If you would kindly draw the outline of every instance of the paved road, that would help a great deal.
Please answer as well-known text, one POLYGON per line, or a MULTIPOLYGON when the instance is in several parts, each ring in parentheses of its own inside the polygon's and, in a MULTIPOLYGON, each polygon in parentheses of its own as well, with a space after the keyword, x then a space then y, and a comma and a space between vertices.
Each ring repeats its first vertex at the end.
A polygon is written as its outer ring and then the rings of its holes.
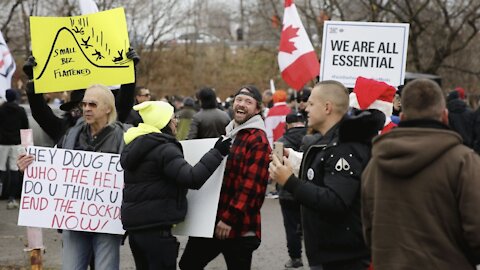
MULTIPOLYGON (((262 209, 262 243, 259 248, 254 253, 252 265, 252 269, 256 270, 265 269, 284 269, 283 265, 288 259, 285 236, 278 200, 272 199, 266 199, 262 209)), ((27 243, 26 236, 26 227, 21 227, 16 225, 18 217, 18 210, 6 210, 6 201, 2 200, 0 203, 0 269, 26 269, 29 264, 29 260, 28 253, 23 251, 27 243)), ((46 249, 43 255, 43 261, 44 269, 61 269, 61 234, 56 233, 56 230, 44 229, 43 234, 44 242, 46 249)), ((135 269, 132 255, 127 242, 126 245, 121 247, 121 269, 135 269)), ((207 270, 215 270, 226 269, 225 263, 222 256, 219 256, 206 267, 207 270)), ((185 237, 178 237, 181 243, 180 257, 183 252, 187 238, 185 237)))

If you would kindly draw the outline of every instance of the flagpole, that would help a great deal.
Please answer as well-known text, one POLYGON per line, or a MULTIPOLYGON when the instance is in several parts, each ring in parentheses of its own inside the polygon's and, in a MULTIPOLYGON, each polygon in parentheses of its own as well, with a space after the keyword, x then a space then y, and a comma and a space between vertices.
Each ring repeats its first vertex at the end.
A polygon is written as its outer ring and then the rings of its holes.
POLYGON ((295 106, 295 110, 298 114, 299 111, 298 110, 299 103, 298 105, 298 98, 297 100, 298 95, 297 91, 294 90, 293 93, 294 91, 295 106))

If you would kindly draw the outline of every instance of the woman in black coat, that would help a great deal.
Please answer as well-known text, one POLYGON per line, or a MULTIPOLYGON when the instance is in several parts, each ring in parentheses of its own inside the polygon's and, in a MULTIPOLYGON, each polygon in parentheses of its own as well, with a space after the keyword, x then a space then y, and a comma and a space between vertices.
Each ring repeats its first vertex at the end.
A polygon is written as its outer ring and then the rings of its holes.
POLYGON ((184 160, 182 147, 175 137, 176 129, 176 121, 173 108, 170 104, 160 101, 148 101, 134 106, 134 110, 139 111, 144 123, 140 123, 138 127, 131 128, 124 135, 126 145, 121 155, 121 164, 124 169, 124 179, 125 183, 121 213, 123 226, 129 235, 129 241, 137 269, 176 269, 176 259, 178 255, 178 241, 171 233, 172 226, 184 220, 187 210, 187 202, 186 195, 188 189, 199 189, 213 173, 222 161, 224 156, 228 154, 230 146, 230 140, 223 141, 221 137, 212 149, 204 155, 200 161, 193 167, 184 160))

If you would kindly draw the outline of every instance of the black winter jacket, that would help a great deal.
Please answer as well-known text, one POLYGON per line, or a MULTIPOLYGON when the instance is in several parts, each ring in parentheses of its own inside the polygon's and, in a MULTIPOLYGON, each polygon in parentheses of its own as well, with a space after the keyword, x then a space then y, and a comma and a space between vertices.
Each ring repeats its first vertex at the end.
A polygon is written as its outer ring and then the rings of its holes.
POLYGON ((286 131, 283 136, 278 139, 278 141, 283 143, 285 148, 291 148, 296 151, 300 151, 300 149, 302 142, 303 138, 306 134, 307 129, 305 128, 307 127, 295 127, 287 130, 286 131))
POLYGON ((21 144, 20 129, 28 129, 29 125, 28 120, 25 109, 20 106, 14 102, 4 102, 0 107, 0 145, 17 145, 21 144))
MULTIPOLYGON (((299 152, 302 142, 303 139, 306 134, 306 127, 295 127, 287 130, 286 131, 283 136, 278 139, 278 142, 282 142, 284 144, 284 148, 291 148, 295 151, 299 152)), ((293 197, 290 192, 286 191, 284 188, 279 185, 277 185, 277 189, 279 192, 279 199, 284 200, 293 200, 293 197)))
POLYGON ((225 134, 225 127, 230 123, 230 118, 227 113, 217 108, 213 108, 211 109, 203 109, 196 113, 193 117, 188 136, 188 139, 215 138, 225 134))
POLYGON ((295 199, 302 204, 302 222, 307 256, 310 266, 318 266, 324 263, 364 258, 368 258, 369 254, 363 239, 360 212, 360 180, 362 172, 370 158, 370 144, 373 134, 377 134, 383 125, 384 121, 368 127, 368 123, 363 122, 356 124, 352 120, 345 117, 323 136, 316 136, 317 140, 306 146, 300 170, 300 179, 291 175, 283 188, 292 193, 295 199), (352 128, 357 130, 355 136, 351 136, 352 128), (349 135, 341 134, 348 131, 349 135))
POLYGON ((185 161, 181 144, 171 135, 160 133, 151 133, 137 138, 127 145, 121 155, 121 164, 124 169, 124 178, 125 186, 123 192, 123 200, 121 210, 122 223, 125 230, 138 230, 159 227, 168 227, 184 220, 187 210, 187 202, 186 195, 188 189, 199 189, 213 173, 224 158, 217 149, 212 149, 204 155, 198 163, 193 167, 185 161))
POLYGON ((464 101, 459 99, 454 99, 447 102, 447 107, 449 112, 448 116, 449 120, 449 124, 450 128, 460 134, 463 140, 463 144, 472 148, 474 144, 474 130, 475 116, 474 112, 469 109, 464 101))

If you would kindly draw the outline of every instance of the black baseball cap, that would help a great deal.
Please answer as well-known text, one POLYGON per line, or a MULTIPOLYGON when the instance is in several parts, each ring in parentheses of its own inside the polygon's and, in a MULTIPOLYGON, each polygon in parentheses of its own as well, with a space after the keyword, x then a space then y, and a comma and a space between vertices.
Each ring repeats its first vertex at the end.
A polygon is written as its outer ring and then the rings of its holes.
POLYGON ((70 96, 70 101, 67 102, 60 105, 60 109, 64 111, 69 111, 79 104, 82 101, 86 90, 85 89, 81 89, 79 90, 75 90, 71 91, 70 96))

